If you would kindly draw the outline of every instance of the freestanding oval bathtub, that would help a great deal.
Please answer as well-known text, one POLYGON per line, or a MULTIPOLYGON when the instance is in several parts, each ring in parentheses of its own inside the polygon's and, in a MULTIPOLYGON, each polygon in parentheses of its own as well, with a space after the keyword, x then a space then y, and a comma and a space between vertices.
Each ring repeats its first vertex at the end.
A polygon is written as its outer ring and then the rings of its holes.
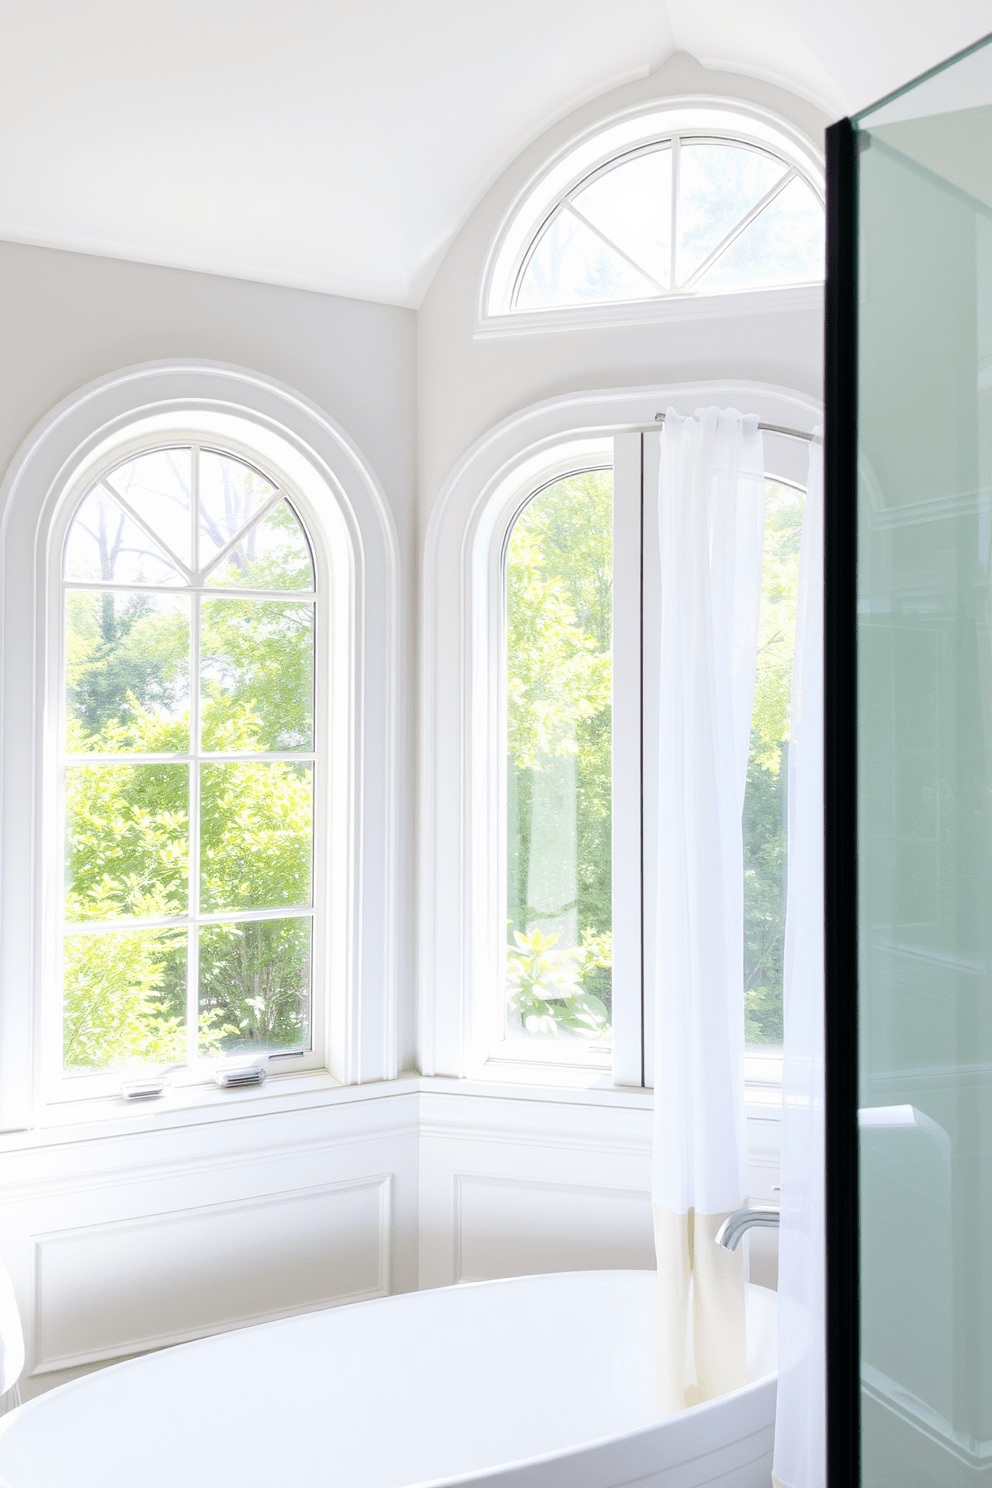
POLYGON ((0 1420, 0 1485, 15 1488, 215 1488, 448 1488, 465 1483, 495 1488, 690 1488, 717 1482, 721 1488, 768 1488, 776 1391, 775 1294, 752 1286, 748 1295, 749 1385, 735 1393, 663 1418, 654 1395, 655 1277, 647 1271, 598 1271, 532 1276, 392 1296, 280 1320, 181 1345, 98 1371, 38 1397, 0 1420))

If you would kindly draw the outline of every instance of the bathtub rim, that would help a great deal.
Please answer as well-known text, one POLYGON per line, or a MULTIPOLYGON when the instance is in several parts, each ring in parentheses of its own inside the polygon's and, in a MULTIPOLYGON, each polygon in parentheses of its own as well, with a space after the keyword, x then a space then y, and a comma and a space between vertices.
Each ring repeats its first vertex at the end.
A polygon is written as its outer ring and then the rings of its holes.
MULTIPOLYGON (((86 1387, 98 1377, 114 1371, 137 1367, 155 1357, 200 1347, 237 1334, 286 1327, 301 1318, 390 1303, 405 1298, 538 1281, 554 1277, 655 1276, 656 1270, 644 1268, 602 1268, 570 1271, 548 1272, 460 1282, 307 1310, 241 1328, 231 1328, 112 1363, 39 1394, 0 1417, 0 1439, 27 1412, 55 1394, 86 1387)), ((406 1483, 401 1488, 451 1488, 494 1479, 496 1475, 547 1465, 623 1441, 635 1442, 677 1421, 700 1422, 710 1413, 727 1408, 728 1402, 742 1401, 748 1394, 777 1383, 777 1367, 736 1390, 699 1403, 629 1431, 587 1439, 549 1452, 488 1464, 480 1469, 406 1483)), ((748 1287, 777 1298, 776 1290, 748 1282, 748 1287)), ((12 1483, 0 1473, 0 1488, 24 1488, 12 1483)))

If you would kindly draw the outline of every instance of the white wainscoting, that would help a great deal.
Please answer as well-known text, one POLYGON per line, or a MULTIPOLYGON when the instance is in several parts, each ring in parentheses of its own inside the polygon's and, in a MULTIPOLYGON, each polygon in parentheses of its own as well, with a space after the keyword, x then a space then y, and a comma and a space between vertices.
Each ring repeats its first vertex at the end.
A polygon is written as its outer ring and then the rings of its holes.
POLYGON ((510 1087, 491 1093, 454 1082, 449 1094, 441 1081, 432 1081, 421 1097, 419 1285, 427 1287, 505 1275, 565 1269, 650 1268, 654 1264, 650 1206, 651 1108, 644 1095, 584 1092, 571 1100, 565 1091, 552 1100, 535 1100, 510 1087))
MULTIPOLYGON (((650 1200, 651 1097, 626 1091, 553 1091, 411 1076, 389 1083, 262 1099, 240 1091, 223 1112, 163 1111, 48 1133, 4 1137, 0 1153, 0 1242, 24 1319, 28 1362, 21 1388, 26 1398, 121 1357, 239 1326, 386 1293, 531 1272, 653 1266, 650 1200)), ((778 1112, 772 1106, 749 1107, 752 1198, 769 1199, 778 1180, 778 1112)), ((758 1231, 750 1238, 752 1277, 774 1285, 776 1235, 758 1231)))
POLYGON ((26 1334, 27 1362, 21 1390, 27 1398, 101 1364, 161 1346, 309 1310, 417 1287, 418 1097, 416 1080, 385 1086, 333 1089, 295 1109, 278 1109, 279 1102, 244 1101, 224 1119, 204 1121, 201 1113, 147 1113, 145 1127, 134 1118, 115 1131, 105 1124, 9 1149, 0 1156, 0 1243, 14 1282, 26 1334))
POLYGON ((549 1271, 612 1268, 650 1268, 654 1258, 649 1197, 646 1193, 578 1185, 455 1174, 454 1179, 454 1278, 460 1282, 549 1271))
POLYGON ((48 1372, 192 1339, 209 1333, 389 1292, 391 1174, 360 1180, 76 1228, 35 1237, 34 1373, 48 1372))

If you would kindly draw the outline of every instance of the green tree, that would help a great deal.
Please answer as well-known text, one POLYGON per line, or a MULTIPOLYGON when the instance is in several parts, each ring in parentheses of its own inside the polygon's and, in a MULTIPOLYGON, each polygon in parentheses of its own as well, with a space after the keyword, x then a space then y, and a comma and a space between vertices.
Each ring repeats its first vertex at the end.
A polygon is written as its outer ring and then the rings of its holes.
MULTIPOLYGON (((584 974, 588 992, 595 979, 595 994, 610 1020, 610 964, 601 954, 612 925, 611 886, 612 473, 590 472, 571 477, 540 493, 527 506, 513 528, 507 552, 507 720, 509 788, 508 899, 511 935, 510 1008, 529 1032, 548 1034, 552 1026, 589 1036, 589 1027, 573 1020, 565 1001, 552 996, 545 1011, 527 1010, 517 963, 520 949, 512 935, 530 937, 557 915, 573 911, 582 930, 581 946, 599 946, 584 974), (568 903, 555 905, 530 903, 535 791, 541 776, 563 759, 574 763, 574 798, 563 808, 574 812, 576 875, 568 903)), ((555 949, 550 960, 584 954, 579 946, 555 949)))
POLYGON ((745 1035, 747 1043, 779 1045, 783 1034, 782 1010, 787 860, 787 758, 803 500, 801 492, 771 483, 767 490, 761 607, 752 730, 743 818, 744 845, 745 1035))
MULTIPOLYGON (((189 750, 189 598, 70 592, 67 596, 67 751, 77 757, 97 753, 166 755, 189 750)), ((189 766, 184 762, 133 762, 126 757, 109 763, 71 763, 66 769, 66 916, 71 925, 134 917, 146 920, 184 914, 189 902, 189 766)), ((240 752, 310 748, 312 739, 313 679, 313 608, 311 600, 242 600, 219 596, 204 600, 202 633, 204 735, 208 748, 240 752)), ((304 906, 310 899, 313 766, 293 759, 206 764, 200 769, 200 906, 208 912, 304 906)), ((70 933, 65 939, 64 1056, 67 1067, 105 1068, 144 1062, 174 1062, 185 1057, 186 930, 177 926, 70 933)), ((307 1030, 310 920, 290 917, 213 925, 200 930, 200 1046, 204 1055, 235 1047, 298 1047, 307 1030)), ((288 589, 312 585, 309 553, 300 554, 299 526, 276 510, 275 539, 256 560, 241 554, 240 581, 253 588, 288 589), (279 546, 280 528, 292 541, 279 546)))

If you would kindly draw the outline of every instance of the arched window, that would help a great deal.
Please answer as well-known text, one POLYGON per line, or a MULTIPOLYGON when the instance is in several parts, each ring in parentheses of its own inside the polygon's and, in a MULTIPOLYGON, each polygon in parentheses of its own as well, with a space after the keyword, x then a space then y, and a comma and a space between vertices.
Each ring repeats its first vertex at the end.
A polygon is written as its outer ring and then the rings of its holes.
POLYGON ((516 205, 502 233, 484 289, 483 318, 682 299, 819 283, 824 274, 824 218, 822 172, 811 148, 790 129, 759 111, 744 113, 689 103, 611 125, 576 145, 551 165, 516 205))
POLYGON ((201 361, 169 361, 122 369, 76 391, 34 428, 10 466, 0 492, 3 520, 0 647, 7 728, 0 774, 2 895, 0 907, 0 1127, 18 1129, 119 1109, 121 1069, 177 1065, 169 1107, 223 1108, 229 1096, 211 1087, 214 1063, 228 1054, 275 1077, 308 1072, 302 1085, 271 1078, 264 1097, 393 1077, 397 1066, 394 797, 398 571, 395 529, 374 474, 347 435, 321 410, 263 374, 201 361))
POLYGON ((113 465, 92 484, 74 508, 63 547, 62 786, 64 849, 62 936, 62 1064, 67 1075, 151 1065, 196 1064, 228 1054, 301 1055, 311 1051, 315 763, 323 744, 314 714, 315 606, 321 599, 312 550, 291 493, 277 478, 225 450, 189 444, 147 449, 113 465))

